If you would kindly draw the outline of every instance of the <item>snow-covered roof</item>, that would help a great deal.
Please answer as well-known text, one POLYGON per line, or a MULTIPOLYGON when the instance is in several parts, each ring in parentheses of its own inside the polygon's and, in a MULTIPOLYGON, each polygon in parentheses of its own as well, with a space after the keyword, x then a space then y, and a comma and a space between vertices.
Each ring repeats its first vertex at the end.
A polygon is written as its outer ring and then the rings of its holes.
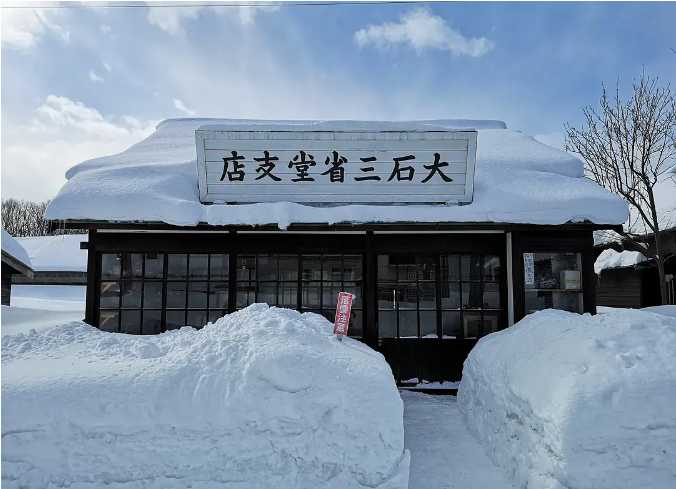
POLYGON ((30 270, 32 267, 31 261, 28 254, 22 245, 2 227, 1 232, 1 247, 3 255, 8 255, 9 257, 25 267, 30 270))
POLYGON ((80 250, 80 242, 88 240, 87 235, 81 234, 71 234, 69 235, 46 236, 19 238, 18 240, 25 249, 29 256, 32 264, 35 271, 61 271, 86 272, 87 268, 87 250, 80 250))
POLYGON ((602 270, 628 267, 637 265, 639 263, 646 261, 646 257, 638 251, 630 251, 626 250, 619 252, 610 248, 603 251, 598 257, 594 265, 595 274, 601 274, 602 270))
POLYGON ((599 224, 620 224, 627 219, 627 204, 584 177, 582 161, 564 152, 541 143, 529 136, 506 128, 504 123, 497 121, 447 120, 400 122, 335 121, 260 121, 217 119, 170 119, 159 124, 153 134, 120 154, 93 159, 74 166, 65 174, 68 180, 47 208, 47 219, 128 222, 161 222, 173 225, 192 226, 200 223, 214 225, 277 225, 282 229, 293 223, 304 224, 426 222, 432 223, 475 222, 552 224, 588 221, 599 224), (421 130, 478 129, 477 154, 473 203, 466 205, 349 205, 318 207, 286 202, 233 205, 203 205, 199 200, 194 130, 206 126, 242 130, 421 130))

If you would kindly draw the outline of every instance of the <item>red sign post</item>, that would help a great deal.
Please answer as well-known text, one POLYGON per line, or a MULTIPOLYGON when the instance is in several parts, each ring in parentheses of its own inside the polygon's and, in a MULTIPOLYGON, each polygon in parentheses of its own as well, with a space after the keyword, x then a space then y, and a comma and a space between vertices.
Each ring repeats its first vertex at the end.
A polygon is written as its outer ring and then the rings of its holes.
POLYGON ((349 322, 350 318, 351 308, 354 296, 350 293, 346 292, 339 292, 338 296, 334 326, 334 333, 342 342, 342 336, 346 336, 348 333, 349 322))

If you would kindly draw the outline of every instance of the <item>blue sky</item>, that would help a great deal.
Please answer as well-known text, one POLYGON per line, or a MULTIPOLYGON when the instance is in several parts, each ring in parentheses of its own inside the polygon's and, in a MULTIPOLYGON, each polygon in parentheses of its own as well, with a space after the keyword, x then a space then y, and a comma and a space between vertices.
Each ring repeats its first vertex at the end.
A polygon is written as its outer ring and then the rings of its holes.
POLYGON ((676 83, 676 3, 471 3, 296 6, 241 8, 237 6, 199 8, 177 7, 34 9, 2 9, 2 197, 50 199, 64 182, 64 170, 84 159, 119 151, 147 135, 158 121, 169 117, 206 116, 261 118, 419 119, 424 118, 488 118, 505 120, 509 126, 561 145, 563 123, 580 123, 581 106, 597 102, 602 82, 627 88, 643 69, 667 82, 676 83))

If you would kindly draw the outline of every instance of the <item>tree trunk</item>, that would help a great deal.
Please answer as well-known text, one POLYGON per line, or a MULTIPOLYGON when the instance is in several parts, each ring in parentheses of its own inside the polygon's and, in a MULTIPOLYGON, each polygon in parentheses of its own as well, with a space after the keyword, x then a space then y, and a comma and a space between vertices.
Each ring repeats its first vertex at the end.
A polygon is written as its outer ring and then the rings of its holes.
POLYGON ((662 305, 667 304, 667 294, 665 274, 664 263, 664 258, 661 251, 660 240, 661 234, 659 231, 655 233, 655 242, 656 260, 658 271, 658 276, 660 288, 660 292, 661 302, 662 305))

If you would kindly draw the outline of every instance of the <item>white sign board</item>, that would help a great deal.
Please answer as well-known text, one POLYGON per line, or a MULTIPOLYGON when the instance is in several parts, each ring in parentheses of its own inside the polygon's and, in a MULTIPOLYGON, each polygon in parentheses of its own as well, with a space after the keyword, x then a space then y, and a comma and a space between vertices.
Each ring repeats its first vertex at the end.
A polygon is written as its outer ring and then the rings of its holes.
POLYGON ((242 203, 283 201, 305 203, 467 203, 472 202, 477 131, 242 131, 214 129, 197 129, 196 134, 197 158, 200 199, 204 203, 242 203))

